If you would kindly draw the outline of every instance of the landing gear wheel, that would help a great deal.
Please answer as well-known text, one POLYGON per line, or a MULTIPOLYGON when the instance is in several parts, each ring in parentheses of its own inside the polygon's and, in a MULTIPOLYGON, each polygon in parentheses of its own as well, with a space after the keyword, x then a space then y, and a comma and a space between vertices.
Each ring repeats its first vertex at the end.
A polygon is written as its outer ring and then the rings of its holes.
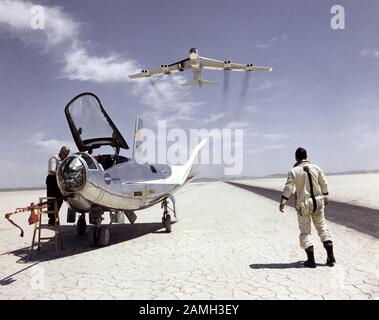
POLYGON ((162 216, 162 223, 165 228, 167 233, 170 233, 171 231, 171 218, 170 214, 166 214, 163 218, 162 216))
POLYGON ((96 247, 98 245, 99 237, 99 232, 98 228, 94 227, 92 229, 91 227, 90 234, 90 246, 92 247, 96 247))
POLYGON ((100 230, 100 237, 98 243, 99 246, 104 247, 109 245, 110 233, 108 228, 106 227, 102 227, 100 230))
POLYGON ((81 215, 78 220, 77 223, 77 231, 78 235, 84 235, 86 231, 87 226, 86 222, 85 217, 84 215, 81 215))
POLYGON ((90 243, 91 247, 104 247, 109 245, 109 241, 110 237, 109 229, 107 227, 103 227, 97 228, 99 227, 95 227, 91 229, 90 234, 90 243))

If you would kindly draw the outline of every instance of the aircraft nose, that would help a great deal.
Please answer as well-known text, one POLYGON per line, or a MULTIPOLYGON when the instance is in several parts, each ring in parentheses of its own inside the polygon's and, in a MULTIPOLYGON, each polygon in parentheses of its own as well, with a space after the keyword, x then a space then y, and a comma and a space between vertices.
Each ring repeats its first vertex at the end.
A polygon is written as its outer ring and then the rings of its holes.
POLYGON ((60 166, 57 173, 58 183, 62 193, 69 193, 76 192, 82 189, 86 182, 86 169, 83 163, 79 157, 71 156, 64 160, 60 166))

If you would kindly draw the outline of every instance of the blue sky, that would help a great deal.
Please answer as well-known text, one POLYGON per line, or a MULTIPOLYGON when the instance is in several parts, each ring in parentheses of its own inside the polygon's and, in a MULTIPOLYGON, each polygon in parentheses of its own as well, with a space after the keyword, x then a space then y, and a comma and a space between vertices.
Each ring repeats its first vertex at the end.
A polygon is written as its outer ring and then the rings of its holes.
MULTIPOLYGON (((307 0, 233 1, 101 1, 97 0, 24 2, 16 0, 0 0, 0 126, 1 130, 0 187, 32 186, 43 185, 49 156, 55 153, 62 143, 71 143, 72 139, 63 112, 66 102, 83 91, 91 91, 99 96, 113 120, 130 143, 135 116, 143 115, 147 127, 155 127, 157 120, 170 119, 169 126, 184 128, 244 128, 244 170, 242 174, 255 176, 286 172, 293 163, 293 152, 300 145, 308 149, 310 159, 330 172, 358 169, 378 169, 379 147, 379 94, 377 88, 379 77, 379 4, 376 0, 353 1, 307 0), (251 74, 247 83, 242 73, 230 73, 227 95, 223 90, 224 75, 220 72, 204 71, 203 78, 219 82, 219 86, 185 88, 178 85, 179 80, 192 78, 191 73, 182 73, 180 77, 155 79, 155 86, 128 81, 127 76, 130 72, 144 68, 153 68, 186 58, 191 47, 195 47, 206 57, 243 63, 273 66, 273 73, 251 74), (34 30, 30 28, 30 8, 33 4, 45 6, 46 30, 34 30), (330 8, 336 4, 343 5, 346 13, 346 30, 333 30, 330 26, 331 15, 330 8)), ((222 166, 203 166, 201 176, 222 176, 222 166)))

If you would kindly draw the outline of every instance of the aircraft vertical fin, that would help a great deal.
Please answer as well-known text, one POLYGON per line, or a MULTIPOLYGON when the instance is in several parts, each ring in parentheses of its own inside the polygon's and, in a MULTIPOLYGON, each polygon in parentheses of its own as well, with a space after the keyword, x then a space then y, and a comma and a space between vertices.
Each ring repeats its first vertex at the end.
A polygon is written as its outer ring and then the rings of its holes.
POLYGON ((183 175, 181 178, 180 184, 182 184, 191 179, 198 173, 199 154, 201 150, 207 142, 207 139, 203 139, 194 149, 190 157, 183 167, 183 175))
POLYGON ((140 150, 140 146, 142 143, 143 139, 141 129, 142 131, 143 125, 143 121, 141 118, 137 117, 135 123, 134 139, 133 150, 133 157, 134 159, 140 150))

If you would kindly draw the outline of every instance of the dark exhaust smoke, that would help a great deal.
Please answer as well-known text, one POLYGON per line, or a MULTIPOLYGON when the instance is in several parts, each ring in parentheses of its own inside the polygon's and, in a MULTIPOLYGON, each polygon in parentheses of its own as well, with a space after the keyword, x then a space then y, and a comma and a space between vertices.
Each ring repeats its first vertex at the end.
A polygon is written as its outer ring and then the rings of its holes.
POLYGON ((240 93, 239 102, 239 108, 242 108, 246 101, 247 94, 249 87, 251 77, 250 72, 245 72, 244 77, 242 81, 241 89, 240 93))

